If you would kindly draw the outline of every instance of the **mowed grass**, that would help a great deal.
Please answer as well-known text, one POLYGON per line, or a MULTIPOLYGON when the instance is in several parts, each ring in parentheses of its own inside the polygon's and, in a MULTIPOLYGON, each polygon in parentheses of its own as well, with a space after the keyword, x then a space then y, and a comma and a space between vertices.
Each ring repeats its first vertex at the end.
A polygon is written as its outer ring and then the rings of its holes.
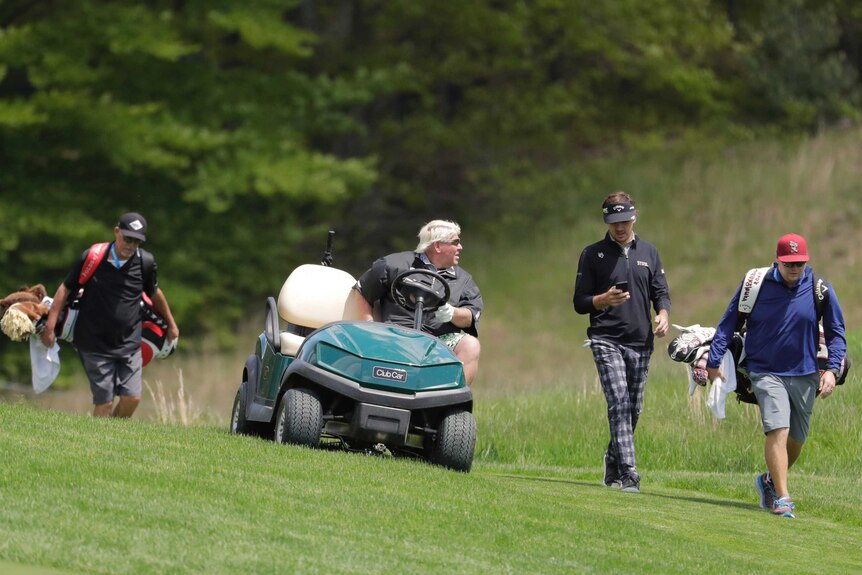
POLYGON ((832 398, 817 402, 810 438, 790 480, 799 519, 778 519, 758 508, 752 478, 763 470, 763 438, 756 408, 729 401, 726 421, 716 421, 703 403, 703 389, 689 399, 684 368, 666 358, 666 340, 658 340, 636 442, 643 494, 630 495, 600 487, 601 459, 608 436, 605 405, 588 350, 580 348, 588 320, 572 311, 571 298, 579 250, 605 233, 597 213, 602 196, 618 188, 633 193, 641 211, 636 230, 660 249, 671 287, 674 323, 715 325, 746 269, 770 263, 776 237, 791 230, 808 236, 814 267, 832 282, 841 300, 851 334, 851 357, 862 358, 859 299, 862 271, 853 242, 862 221, 862 202, 857 189, 862 170, 862 133, 858 128, 798 142, 749 144, 733 150, 648 154, 577 167, 538 183, 540 204, 490 242, 466 227, 463 262, 481 285, 486 305, 482 328, 482 368, 474 387, 479 435, 473 473, 454 473, 415 461, 295 448, 226 434, 230 405, 261 317, 233 354, 181 354, 147 368, 144 401, 133 421, 104 421, 81 415, 91 410, 85 382, 73 392, 41 395, 38 409, 12 398, 0 403, 0 573, 185 573, 862 573, 862 479, 862 385, 857 370, 832 398))
MULTIPOLYGON (((751 407, 729 403, 727 420, 718 423, 700 404, 702 397, 688 398, 681 368, 676 363, 654 374, 637 437, 642 480, 642 494, 626 494, 600 486, 602 450, 607 439, 604 400, 598 392, 548 387, 526 394, 491 397, 476 404, 480 436, 474 470, 468 474, 451 472, 419 461, 285 446, 262 440, 228 435, 224 427, 205 425, 185 427, 138 420, 114 421, 38 409, 23 403, 0 403, 0 566, 3 572, 15 572, 16 565, 49 567, 72 573, 827 573, 862 571, 862 495, 859 410, 862 406, 862 383, 855 376, 829 400, 818 402, 811 438, 790 482, 800 515, 796 520, 778 518, 758 508, 752 477, 762 469, 762 435, 751 407)), ((851 352, 862 353, 856 337, 851 352)))

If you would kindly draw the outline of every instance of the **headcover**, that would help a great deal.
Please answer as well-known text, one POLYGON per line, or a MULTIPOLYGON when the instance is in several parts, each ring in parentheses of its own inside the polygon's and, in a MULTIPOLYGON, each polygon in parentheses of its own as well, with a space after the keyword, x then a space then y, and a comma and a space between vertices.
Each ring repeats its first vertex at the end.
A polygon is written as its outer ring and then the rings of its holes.
POLYGON ((634 204, 626 202, 622 202, 620 203, 605 203, 602 208, 604 221, 607 224, 630 221, 634 221, 636 218, 636 212, 634 204))
POLYGON ((708 347, 715 333, 715 328, 694 325, 686 328, 682 328, 683 333, 675 337, 668 345, 668 353, 671 359, 675 361, 690 364, 698 358, 700 347, 708 347))

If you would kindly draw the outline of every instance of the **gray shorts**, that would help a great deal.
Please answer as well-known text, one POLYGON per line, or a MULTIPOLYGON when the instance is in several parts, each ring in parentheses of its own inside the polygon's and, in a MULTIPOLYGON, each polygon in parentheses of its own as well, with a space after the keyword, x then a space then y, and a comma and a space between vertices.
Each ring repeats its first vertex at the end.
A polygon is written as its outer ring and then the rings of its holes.
POLYGON ((789 428, 789 435, 799 443, 804 443, 808 434, 810 420, 819 383, 819 374, 815 373, 803 376, 781 376, 765 373, 750 373, 750 379, 760 410, 764 433, 783 428, 789 428))
POLYGON ((454 353, 457 345, 461 340, 467 334, 463 332, 457 332, 455 333, 448 333, 437 337, 447 346, 447 348, 454 353))
POLYGON ((142 356, 139 348, 132 356, 118 358, 95 353, 84 352, 78 351, 90 384, 94 405, 100 405, 111 403, 115 396, 123 396, 140 397, 142 390, 142 356))

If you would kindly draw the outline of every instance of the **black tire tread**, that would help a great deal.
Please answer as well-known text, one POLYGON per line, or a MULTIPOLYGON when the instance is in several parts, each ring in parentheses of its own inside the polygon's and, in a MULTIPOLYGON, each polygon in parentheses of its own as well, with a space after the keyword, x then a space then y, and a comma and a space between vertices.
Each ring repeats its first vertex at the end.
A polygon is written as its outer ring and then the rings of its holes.
POLYGON ((477 430, 474 416, 470 412, 463 410, 455 410, 448 413, 442 420, 437 432, 431 452, 431 462, 459 471, 469 472, 472 466, 477 430))
POLYGON ((282 417, 284 418, 282 437, 277 438, 280 442, 315 447, 319 445, 322 428, 322 413, 320 400, 313 391, 301 388, 290 388, 282 395, 276 425, 277 430, 282 417))

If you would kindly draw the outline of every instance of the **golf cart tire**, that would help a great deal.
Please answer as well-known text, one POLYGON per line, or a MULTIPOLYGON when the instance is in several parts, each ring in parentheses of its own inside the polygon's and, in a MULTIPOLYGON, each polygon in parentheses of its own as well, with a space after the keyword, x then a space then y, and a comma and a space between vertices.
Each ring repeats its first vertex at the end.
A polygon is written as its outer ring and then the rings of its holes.
POLYGON ((442 420, 430 449, 429 459, 432 463, 446 467, 456 471, 469 472, 472 466, 476 439, 477 426, 473 414, 467 411, 459 409, 449 412, 442 420))
POLYGON ((246 418, 247 407, 246 400, 246 392, 248 384, 244 381, 239 388, 235 397, 233 404, 230 423, 230 433, 238 435, 247 435, 261 437, 266 437, 269 432, 269 427, 266 423, 250 421, 246 418))
POLYGON ((321 403, 318 397, 313 391, 303 388, 291 388, 286 390, 282 396, 277 414, 275 428, 275 439, 278 443, 301 445, 315 447, 319 446, 323 423, 323 419, 321 403))

